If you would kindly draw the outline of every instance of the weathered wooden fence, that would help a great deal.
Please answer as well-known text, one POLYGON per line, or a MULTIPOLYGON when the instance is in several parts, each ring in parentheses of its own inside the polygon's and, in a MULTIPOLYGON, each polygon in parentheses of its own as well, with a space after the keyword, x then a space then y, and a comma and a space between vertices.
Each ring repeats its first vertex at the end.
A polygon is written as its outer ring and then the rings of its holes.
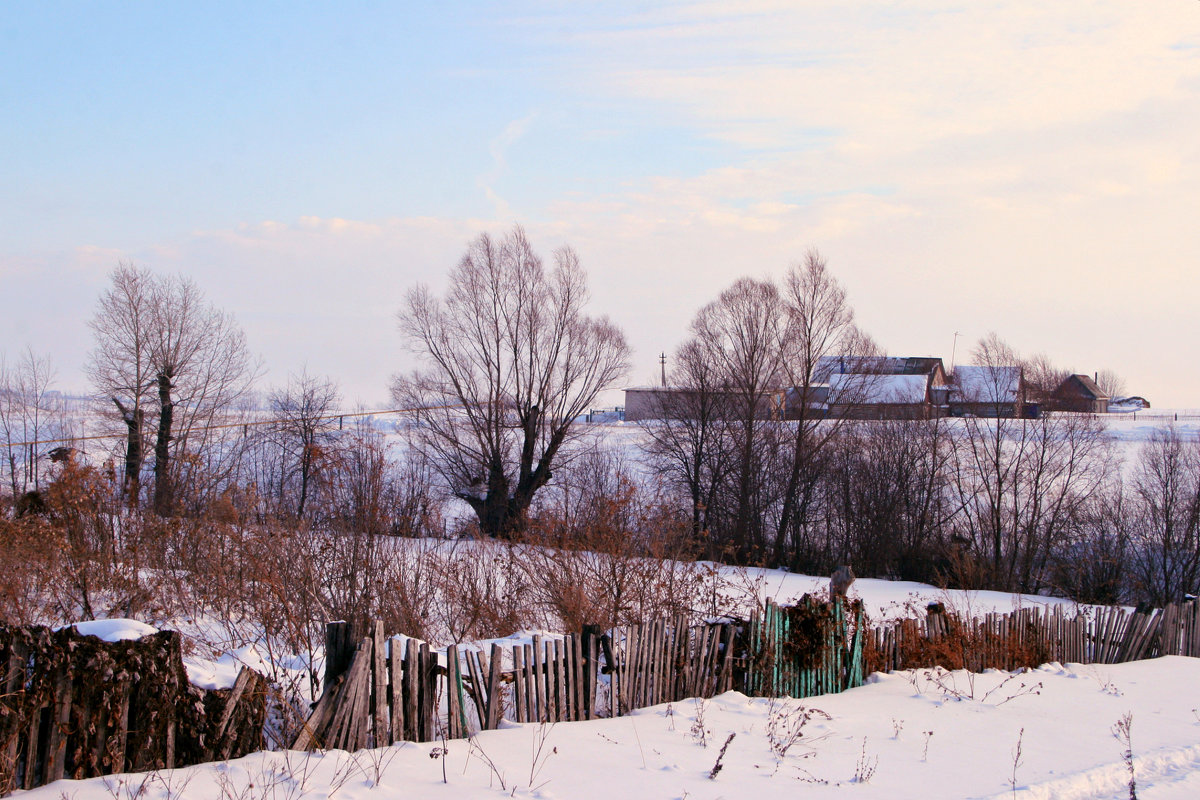
POLYGON ((867 632, 864 628, 861 604, 850 604, 836 597, 830 604, 806 596, 797 605, 786 607, 767 601, 764 608, 755 612, 749 622, 749 651, 752 660, 746 671, 745 690, 747 694, 759 696, 787 696, 799 698, 841 691, 861 685, 865 677, 864 644, 867 632))
POLYGON ((78 779, 114 773, 174 767, 239 756, 261 749, 265 707, 265 681, 258 673, 244 668, 232 690, 208 692, 188 684, 178 632, 165 631, 137 640, 110 643, 66 628, 56 631, 43 627, 0 627, 0 668, 3 672, 0 702, 0 794, 31 788, 65 777, 78 779))
POLYGON ((867 654, 868 671, 882 671, 940 666, 952 669, 965 668, 976 672, 990 667, 1005 670, 1036 666, 1050 661, 1088 663, 1117 663, 1167 655, 1200 656, 1200 604, 1192 601, 1147 611, 1131 611, 1118 607, 1069 610, 1063 606, 1022 608, 1007 614, 991 614, 972 619, 946 613, 940 604, 931 604, 925 619, 910 618, 873 630, 867 654))
POLYGON ((861 606, 807 600, 794 609, 769 604, 749 621, 689 625, 684 618, 658 620, 606 630, 591 626, 560 638, 534 636, 530 643, 492 644, 489 653, 449 646, 442 654, 413 639, 385 638, 381 623, 373 621, 367 634, 359 637, 347 622, 328 626, 325 689, 293 746, 297 749, 334 748, 351 750, 403 740, 420 741, 463 737, 476 730, 495 729, 504 717, 520 722, 574 721, 621 715, 638 708, 738 689, 751 694, 809 696, 859 685, 863 679, 863 636, 861 606))

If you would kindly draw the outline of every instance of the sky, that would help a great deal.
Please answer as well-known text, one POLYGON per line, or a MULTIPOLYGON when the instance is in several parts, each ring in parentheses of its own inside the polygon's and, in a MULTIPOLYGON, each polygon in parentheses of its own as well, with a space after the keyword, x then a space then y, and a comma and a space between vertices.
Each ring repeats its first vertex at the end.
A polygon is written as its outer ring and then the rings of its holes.
POLYGON ((964 363, 974 342, 993 330, 1023 354, 1043 353, 1075 372, 1115 371, 1157 407, 1200 407, 1200 344, 1193 316, 1200 294, 1200 1, 1182 0, 1017 2, 750 0, 744 2, 240 3, 6 3, 0 6, 0 352, 11 360, 27 346, 53 357, 60 389, 82 391, 95 303, 119 261, 192 278, 217 306, 234 314, 267 367, 266 387, 303 370, 337 380, 347 404, 386 405, 390 377, 416 363, 397 332, 395 315, 407 290, 421 282, 438 290, 472 238, 522 225, 541 254, 570 243, 590 275, 592 313, 607 315, 626 331, 635 354, 627 384, 651 383, 699 309, 740 276, 779 277, 816 247, 847 290, 859 323, 892 355, 934 355, 964 363))

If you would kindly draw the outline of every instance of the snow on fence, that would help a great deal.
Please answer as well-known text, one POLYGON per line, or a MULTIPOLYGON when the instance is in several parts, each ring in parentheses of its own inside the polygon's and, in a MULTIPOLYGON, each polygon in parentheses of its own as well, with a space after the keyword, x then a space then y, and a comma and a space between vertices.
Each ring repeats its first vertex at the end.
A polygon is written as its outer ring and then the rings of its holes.
POLYGON ((109 774, 175 767, 240 756, 261 749, 265 707, 265 680, 255 671, 243 668, 232 690, 207 691, 190 685, 182 659, 180 634, 167 630, 140 639, 109 642, 68 629, 0 626, 0 667, 3 671, 0 701, 0 796, 18 789, 29 789, 66 777, 77 779, 109 774))
POLYGON ((972 619, 946 613, 941 604, 931 604, 924 620, 909 618, 872 631, 867 656, 869 671, 888 671, 939 666, 978 672, 988 668, 1011 670, 1052 662, 1119 663, 1168 655, 1200 656, 1200 604, 1195 600, 1158 609, 1132 611, 1119 607, 1099 607, 1068 612, 1063 605, 1020 608, 1008 614, 990 614, 972 619))
POLYGON ((385 638, 381 621, 370 622, 368 635, 358 638, 349 622, 328 625, 325 690, 292 746, 296 749, 332 748, 352 750, 397 742, 461 738, 477 730, 496 729, 504 717, 519 722, 573 721, 623 715, 635 709, 697 697, 710 697, 735 688, 756 695, 811 696, 861 685, 864 675, 862 611, 860 604, 830 603, 806 598, 799 606, 784 608, 769 602, 747 622, 715 622, 691 627, 684 618, 663 619, 605 630, 592 625, 561 638, 533 636, 531 642, 493 643, 489 653, 450 646, 442 654, 413 639, 385 638))

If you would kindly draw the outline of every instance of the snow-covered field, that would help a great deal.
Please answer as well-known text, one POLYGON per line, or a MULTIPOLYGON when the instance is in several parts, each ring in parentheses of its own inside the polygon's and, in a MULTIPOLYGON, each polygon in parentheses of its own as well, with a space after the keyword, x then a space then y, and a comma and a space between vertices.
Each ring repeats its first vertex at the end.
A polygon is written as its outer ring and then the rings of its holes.
POLYGON ((1138 663, 1099 667, 1054 664, 1026 674, 905 673, 873 676, 867 685, 841 694, 776 702, 729 693, 708 701, 651 707, 622 718, 546 726, 513 724, 466 741, 402 745, 358 753, 260 753, 235 761, 149 775, 125 775, 80 782, 61 781, 26 794, 31 798, 106 800, 117 798, 298 798, 357 800, 384 797, 429 798, 759 798, 791 797, 924 798, 1129 798, 1131 773, 1140 799, 1200 797, 1200 659, 1170 657, 1138 663), (1132 762, 1122 759, 1127 745, 1112 733, 1122 719, 1130 720, 1132 762))

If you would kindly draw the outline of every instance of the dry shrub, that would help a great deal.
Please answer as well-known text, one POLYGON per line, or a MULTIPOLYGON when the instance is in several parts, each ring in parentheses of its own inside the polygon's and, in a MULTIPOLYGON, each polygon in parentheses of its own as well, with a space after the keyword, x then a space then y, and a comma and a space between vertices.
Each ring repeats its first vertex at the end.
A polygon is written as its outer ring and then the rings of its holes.
POLYGON ((962 669, 978 672, 990 668, 1006 670, 1036 667, 1050 660, 1052 655, 1030 621, 1022 621, 1016 613, 1009 615, 1007 631, 1003 633, 976 620, 969 614, 947 613, 940 604, 931 604, 928 617, 934 631, 922 631, 918 619, 913 616, 896 622, 898 640, 894 661, 886 654, 879 652, 872 636, 866 637, 864 655, 867 672, 882 671, 890 668, 913 669, 940 667, 950 671, 962 669))
POLYGON ((586 513, 570 517, 549 511, 532 520, 526 531, 520 561, 541 626, 577 630, 587 623, 606 627, 677 615, 695 616, 704 596, 707 571, 694 562, 690 524, 657 498, 647 498, 627 482, 613 495, 592 498, 586 513))
POLYGON ((435 636, 456 642, 509 635, 530 623, 529 600, 520 554, 509 544, 483 539, 462 539, 445 543, 429 555, 437 598, 431 609, 435 636))
POLYGON ((37 624, 57 617, 55 602, 52 595, 46 591, 47 582, 55 570, 59 555, 65 546, 57 530, 39 517, 26 517, 15 521, 0 517, 0 620, 3 624, 23 626, 37 624))

